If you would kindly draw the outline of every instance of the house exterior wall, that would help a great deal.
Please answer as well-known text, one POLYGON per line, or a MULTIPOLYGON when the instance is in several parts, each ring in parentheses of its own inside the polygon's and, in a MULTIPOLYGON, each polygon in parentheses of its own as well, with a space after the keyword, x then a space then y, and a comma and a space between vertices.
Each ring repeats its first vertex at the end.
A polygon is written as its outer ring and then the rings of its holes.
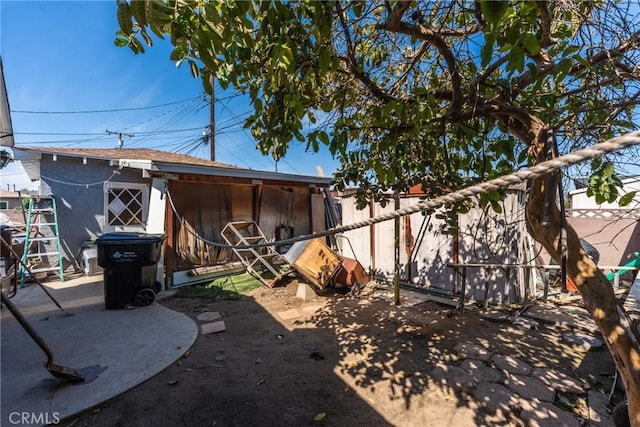
POLYGON ((21 204, 21 199, 17 192, 2 190, 0 190, 0 209, 5 210, 13 210, 17 208, 20 208, 21 204))
MULTIPOLYGON (((491 210, 473 209, 468 213, 458 215, 459 229, 459 264, 512 264, 533 263, 528 234, 524 226, 524 192, 515 190, 509 192, 502 205, 504 213, 498 214, 491 210)), ((458 295, 462 290, 455 283, 453 268, 447 265, 453 263, 453 237, 441 231, 444 220, 419 212, 400 218, 400 280, 448 295, 458 295)), ((372 227, 365 227, 343 233, 351 244, 343 244, 343 255, 357 259, 367 270, 374 272, 377 277, 392 281, 394 274, 394 243, 395 227, 393 219, 376 224, 372 227)), ((465 292, 465 298, 499 305, 523 299, 526 270, 513 268, 507 281, 506 269, 469 267, 465 292)), ((356 210, 354 197, 346 196, 341 201, 343 224, 362 221, 394 210, 394 203, 391 199, 385 208, 374 202, 371 209, 356 210)), ((419 203, 422 199, 417 196, 400 198, 400 209, 419 203)))
POLYGON ((71 265, 80 270, 79 259, 83 245, 105 232, 104 203, 104 182, 114 182, 142 184, 150 185, 152 180, 142 178, 142 173, 138 170, 122 169, 114 174, 116 168, 110 166, 107 161, 88 159, 84 165, 82 158, 59 156, 55 162, 51 155, 43 155, 40 168, 41 177, 39 195, 53 195, 56 199, 56 203, 59 233, 65 268, 71 265))

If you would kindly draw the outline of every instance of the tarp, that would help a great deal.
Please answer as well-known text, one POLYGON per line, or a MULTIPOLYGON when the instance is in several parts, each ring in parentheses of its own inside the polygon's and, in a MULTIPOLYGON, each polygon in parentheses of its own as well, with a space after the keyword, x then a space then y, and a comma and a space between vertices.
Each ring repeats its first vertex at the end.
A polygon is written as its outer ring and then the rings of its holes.
POLYGON ((1 56, 0 59, 0 146, 13 147, 14 145, 14 140, 11 120, 9 103, 7 94, 1 56))

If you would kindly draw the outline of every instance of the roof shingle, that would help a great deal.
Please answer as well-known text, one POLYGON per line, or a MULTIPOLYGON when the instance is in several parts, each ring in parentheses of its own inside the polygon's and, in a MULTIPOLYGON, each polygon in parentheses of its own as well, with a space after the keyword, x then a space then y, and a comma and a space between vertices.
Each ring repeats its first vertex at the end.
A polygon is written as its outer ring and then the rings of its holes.
POLYGON ((115 148, 110 149, 92 148, 44 147, 15 147, 23 150, 76 157, 83 157, 107 160, 118 160, 122 159, 143 160, 149 160, 157 162, 190 165, 194 165, 237 169, 237 167, 227 164, 182 154, 151 149, 115 148))

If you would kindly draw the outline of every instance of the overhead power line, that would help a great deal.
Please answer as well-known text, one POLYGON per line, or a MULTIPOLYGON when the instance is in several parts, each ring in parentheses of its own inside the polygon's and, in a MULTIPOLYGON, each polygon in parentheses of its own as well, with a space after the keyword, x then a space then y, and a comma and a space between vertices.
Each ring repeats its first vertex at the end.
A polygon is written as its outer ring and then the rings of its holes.
MULTIPOLYGON (((44 132, 14 132, 14 135, 36 135, 59 136, 97 136, 104 135, 104 132, 96 133, 66 133, 44 132)), ((163 134, 183 132, 201 130, 207 126, 203 124, 203 126, 195 128, 190 128, 170 130, 164 130, 160 131, 156 130, 152 131, 139 131, 135 133, 142 135, 162 133, 163 134)))
MULTIPOLYGON (((111 109, 89 110, 51 111, 21 110, 16 110, 12 109, 10 113, 31 114, 84 114, 107 113, 130 111, 135 111, 159 108, 189 102, 202 97, 202 95, 197 96, 178 101, 150 106, 144 107, 117 108, 111 109)), ((242 97, 244 95, 238 92, 219 98, 215 98, 215 102, 226 100, 242 97)))
POLYGON ((129 111, 145 110, 159 108, 163 107, 182 103, 194 100, 200 98, 200 96, 194 97, 179 101, 151 106, 143 107, 119 108, 115 109, 93 110, 62 111, 44 111, 22 110, 11 110, 12 113, 31 114, 83 114, 106 113, 129 111))

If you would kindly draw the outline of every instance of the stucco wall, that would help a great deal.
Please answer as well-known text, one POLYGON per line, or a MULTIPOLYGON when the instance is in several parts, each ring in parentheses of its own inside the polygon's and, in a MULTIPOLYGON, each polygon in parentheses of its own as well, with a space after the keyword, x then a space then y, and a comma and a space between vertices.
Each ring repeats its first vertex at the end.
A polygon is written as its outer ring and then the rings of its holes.
POLYGON ((55 195, 56 201, 59 231, 65 267, 72 265, 79 267, 77 262, 83 243, 104 232, 104 181, 151 184, 151 180, 142 178, 142 172, 137 170, 123 169, 114 174, 117 168, 109 166, 108 162, 88 159, 86 164, 79 158, 59 156, 55 162, 50 155, 43 155, 41 162, 41 174, 40 195, 55 195))

